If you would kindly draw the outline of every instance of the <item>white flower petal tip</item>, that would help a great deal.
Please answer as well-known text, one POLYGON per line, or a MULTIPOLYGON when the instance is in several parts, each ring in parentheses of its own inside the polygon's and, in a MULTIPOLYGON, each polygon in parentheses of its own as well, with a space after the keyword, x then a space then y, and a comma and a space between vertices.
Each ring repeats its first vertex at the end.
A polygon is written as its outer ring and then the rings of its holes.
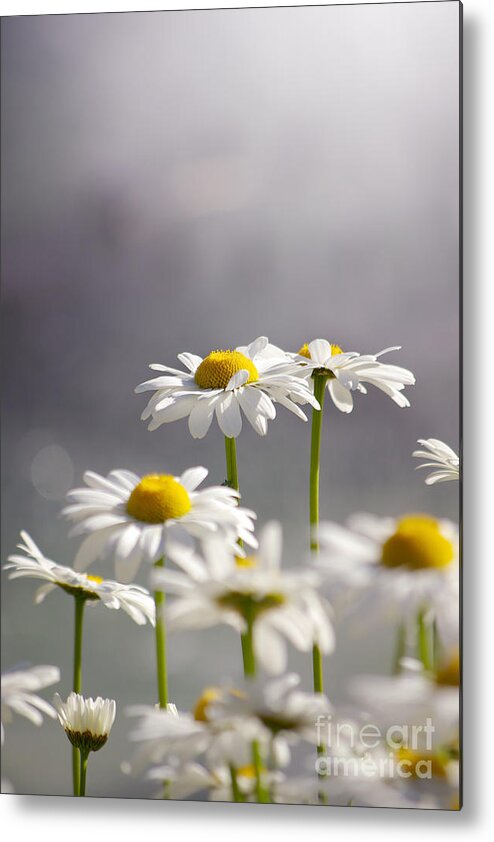
POLYGON ((448 481, 460 480, 460 460, 457 454, 446 444, 440 440, 432 438, 430 439, 418 439, 417 442, 423 449, 413 451, 412 456, 421 460, 425 459, 426 461, 416 467, 416 469, 429 468, 434 468, 431 472, 425 479, 425 485, 431 485, 448 481))
MULTIPOLYGON (((60 680, 60 671, 58 667, 49 665, 40 665, 21 670, 14 670, 2 673, 1 682, 1 697, 2 719, 7 719, 14 712, 26 718, 39 727, 43 723, 43 714, 56 719, 56 712, 52 706, 35 692, 56 683, 60 680)), ((4 731, 2 722, 2 745, 4 731)))

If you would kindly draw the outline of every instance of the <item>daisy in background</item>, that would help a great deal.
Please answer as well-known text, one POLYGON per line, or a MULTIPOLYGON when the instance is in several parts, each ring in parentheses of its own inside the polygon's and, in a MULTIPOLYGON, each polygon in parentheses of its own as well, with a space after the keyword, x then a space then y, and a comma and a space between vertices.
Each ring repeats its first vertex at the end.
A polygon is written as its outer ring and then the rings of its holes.
POLYGON ((351 696, 370 717, 370 721, 381 731, 382 748, 387 750, 391 762, 386 767, 386 778, 389 785, 409 800, 411 806, 438 809, 459 809, 459 687, 460 679, 458 649, 445 653, 436 671, 425 673, 422 663, 406 657, 401 663, 402 672, 395 677, 374 675, 359 676, 352 679, 349 686, 351 696))
POLYGON ((431 468, 435 469, 425 478, 426 485, 432 485, 438 483, 460 479, 460 461, 458 456, 450 447, 440 440, 431 438, 432 439, 418 439, 418 444, 422 445, 423 449, 414 451, 411 456, 421 459, 426 459, 427 461, 416 467, 416 471, 422 468, 431 468))
POLYGON ((238 552, 242 553, 237 544, 238 539, 255 548, 258 544, 253 536, 255 513, 238 506, 239 493, 223 485, 197 490, 208 474, 207 468, 197 467, 187 470, 180 476, 165 474, 151 474, 141 477, 127 470, 113 470, 105 477, 88 470, 83 476, 87 488, 77 488, 68 493, 69 504, 61 513, 75 523, 72 535, 89 533, 76 554, 74 566, 77 571, 85 570, 96 558, 112 556, 115 560, 116 577, 121 581, 127 582, 133 579, 143 561, 152 564, 171 552, 175 545, 193 546, 195 539, 201 541, 216 533, 238 552))
MULTIPOLYGON (((255 802, 257 797, 256 788, 256 773, 253 763, 249 763, 232 773, 232 768, 225 765, 210 767, 203 763, 190 761, 182 764, 172 762, 167 765, 154 767, 149 770, 146 776, 149 780, 160 782, 161 786, 156 794, 159 799, 165 797, 172 800, 184 800, 206 792, 209 801, 255 802)), ((284 780, 285 776, 280 770, 266 772, 266 781, 270 792, 284 780)))
MULTIPOLYGON (((45 582, 36 592, 35 603, 40 604, 48 594, 58 588, 73 597, 75 610, 74 637, 73 692, 80 693, 82 689, 82 659, 83 625, 86 604, 93 606, 100 604, 111 610, 121 609, 138 625, 155 625, 155 603, 146 589, 133 584, 124 584, 77 572, 73 569, 46 558, 27 532, 21 531, 22 542, 17 547, 24 555, 16 554, 9 556, 5 569, 9 571, 9 579, 32 578, 45 582)), ((74 795, 78 794, 80 766, 77 749, 73 748, 73 787, 74 795)))
POLYGON ((402 346, 394 346, 383 350, 376 354, 368 354, 362 355, 356 352, 345 352, 337 345, 322 339, 316 339, 309 343, 305 343, 292 358, 301 364, 303 371, 310 375, 324 377, 327 388, 333 402, 340 411, 348 414, 353 408, 353 399, 352 392, 357 391, 363 394, 367 394, 367 385, 373 386, 385 393, 400 407, 407 407, 411 404, 403 393, 405 386, 415 384, 415 378, 412 372, 404 368, 388 363, 382 363, 379 358, 388 353, 399 350, 402 346))
POLYGON ((46 582, 35 593, 35 603, 40 604, 49 593, 59 588, 73 597, 80 598, 94 606, 101 604, 110 609, 121 609, 131 617, 137 625, 143 625, 147 622, 154 626, 155 620, 155 610, 154 603, 149 593, 145 588, 134 585, 127 585, 78 572, 69 567, 61 565, 45 557, 27 532, 20 531, 22 542, 17 546, 25 555, 14 554, 9 556, 4 569, 9 571, 9 579, 30 578, 38 579, 46 582))
POLYGON ((80 771, 78 796, 85 796, 87 766, 89 754, 100 750, 107 742, 116 714, 116 704, 114 700, 98 697, 94 700, 72 692, 64 703, 58 693, 54 696, 54 704, 57 710, 59 720, 70 742, 80 755, 80 771))
POLYGON ((26 718, 39 727, 43 723, 43 714, 56 719, 56 712, 53 707, 35 692, 60 681, 60 671, 57 667, 49 665, 42 665, 19 670, 13 670, 1 674, 1 743, 4 744, 4 729, 3 722, 10 722, 14 712, 26 718))
POLYGON ((307 422, 307 418, 299 404, 318 405, 310 387, 298 374, 298 366, 289 355, 270 343, 266 337, 260 337, 246 346, 240 346, 233 350, 214 350, 204 358, 188 353, 179 354, 178 358, 187 370, 183 371, 157 364, 150 365, 152 369, 164 373, 137 386, 136 393, 151 391, 153 394, 141 416, 142 420, 150 420, 149 429, 153 431, 163 424, 187 417, 190 433, 195 438, 203 438, 209 431, 214 415, 225 438, 227 481, 232 488, 239 488, 236 449, 236 438, 241 434, 243 414, 257 433, 263 436, 267 434, 268 422, 276 417, 276 402, 307 422))
POLYGON ((285 669, 287 656, 286 640, 301 651, 310 651, 316 641, 324 653, 330 653, 335 645, 329 605, 316 593, 321 577, 313 569, 283 571, 281 567, 282 543, 280 524, 273 522, 266 525, 260 535, 258 553, 244 559, 234 554, 224 543, 212 540, 203 544, 204 558, 185 551, 173 559, 182 570, 154 569, 152 576, 152 586, 164 589, 177 598, 166 603, 166 619, 169 630, 198 629, 221 624, 230 625, 241 635, 245 675, 255 675, 257 662, 268 672, 279 673, 285 669))
MULTIPOLYGON (((433 654, 429 634, 435 625, 441 626, 443 610, 449 614, 458 597, 458 530, 456 524, 446 519, 437 520, 425 514, 409 515, 398 518, 381 518, 366 513, 350 517, 345 526, 330 522, 322 523, 318 531, 320 553, 313 561, 315 568, 324 576, 332 604, 350 611, 363 627, 386 617, 399 621, 401 646, 397 652, 397 660, 403 655, 407 634, 416 629, 416 644, 424 664, 428 669, 433 654)), ((449 615, 446 620, 451 627, 451 619, 449 615)))

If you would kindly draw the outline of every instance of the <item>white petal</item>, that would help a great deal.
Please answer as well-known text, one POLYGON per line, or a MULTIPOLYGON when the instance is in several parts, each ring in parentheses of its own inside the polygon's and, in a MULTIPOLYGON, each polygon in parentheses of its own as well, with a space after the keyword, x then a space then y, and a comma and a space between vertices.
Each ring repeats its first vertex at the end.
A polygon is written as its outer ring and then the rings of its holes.
POLYGON ((216 405, 216 414, 219 426, 224 435, 229 438, 235 438, 240 434, 242 426, 242 420, 238 402, 233 392, 227 392, 224 396, 216 405))
POLYGON ((345 413, 350 413, 353 408, 353 398, 350 391, 345 388, 337 379, 329 380, 329 384, 328 388, 335 406, 341 411, 345 413))

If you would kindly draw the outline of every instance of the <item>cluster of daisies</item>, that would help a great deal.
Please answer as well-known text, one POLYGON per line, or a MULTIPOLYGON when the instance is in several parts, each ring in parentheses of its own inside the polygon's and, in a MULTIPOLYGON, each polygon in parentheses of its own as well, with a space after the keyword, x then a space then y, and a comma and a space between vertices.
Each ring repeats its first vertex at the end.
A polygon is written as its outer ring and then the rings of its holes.
MULTIPOLYGON (((50 705, 38 692, 61 681, 59 668, 47 664, 2 675, 2 720, 8 723, 13 711, 41 725, 44 715, 58 719, 71 744, 73 795, 85 796, 88 757, 106 744, 117 712, 116 700, 86 697, 82 651, 86 608, 122 609, 138 626, 153 628, 157 698, 125 710, 130 741, 136 745, 121 771, 146 777, 155 796, 164 799, 202 798, 243 802, 459 808, 459 574, 458 531, 455 523, 419 512, 384 518, 366 514, 352 515, 344 525, 320 519, 319 480, 325 394, 337 410, 348 414, 372 386, 402 408, 411 405, 404 389, 416 382, 411 371, 381 359, 400 348, 394 346, 373 355, 347 351, 322 338, 303 344, 298 351, 286 351, 261 338, 232 350, 213 350, 204 358, 188 352, 177 355, 182 368, 151 364, 155 376, 137 386, 135 392, 151 394, 141 416, 152 430, 185 418, 192 438, 206 437, 215 419, 225 440, 226 480, 222 486, 207 485, 207 468, 191 466, 178 475, 157 472, 142 476, 122 467, 103 475, 87 470, 83 486, 70 491, 62 514, 72 524, 71 535, 82 537, 71 568, 47 557, 27 532, 21 532, 18 550, 4 565, 10 579, 31 578, 41 580, 33 601, 39 605, 51 592, 62 591, 73 600, 74 622, 72 691, 64 701, 57 692, 50 705), (287 568, 281 525, 273 520, 256 529, 257 513, 244 507, 235 449, 245 420, 263 437, 281 406, 311 425, 306 558, 287 568), (193 710, 181 710, 167 667, 167 648, 175 630, 196 632, 217 625, 230 626, 237 638, 244 679, 218 682, 199 689, 193 710), (327 658, 337 644, 335 628, 345 618, 358 628, 386 622, 396 638, 388 676, 354 676, 348 687, 349 707, 336 709, 324 687, 327 658), (303 689, 301 677, 287 670, 290 646, 307 656, 312 665, 313 687, 303 689), (87 572, 94 562, 113 564, 113 580, 87 572), (134 582, 144 577, 147 588, 134 582)), ((438 439, 419 439, 418 468, 431 469, 424 481, 429 485, 459 478, 459 459, 452 449, 438 439)))

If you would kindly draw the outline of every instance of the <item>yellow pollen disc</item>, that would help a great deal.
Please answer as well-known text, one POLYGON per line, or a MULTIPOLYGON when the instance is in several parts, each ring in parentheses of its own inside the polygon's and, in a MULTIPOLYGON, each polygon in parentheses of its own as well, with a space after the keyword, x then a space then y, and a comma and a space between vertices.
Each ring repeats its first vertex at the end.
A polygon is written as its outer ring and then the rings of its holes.
POLYGON ((455 649, 453 654, 448 661, 444 662, 438 669, 436 672, 436 683, 442 686, 448 686, 459 687, 460 683, 460 664, 459 649, 455 649))
POLYGON ((238 768, 237 770, 237 775, 248 778, 253 779, 256 777, 256 770, 253 764, 249 764, 238 768))
MULTIPOLYGON (((300 349, 299 348, 298 354, 307 358, 310 359, 311 357, 308 345, 308 343, 304 343, 300 349)), ((330 343, 331 345, 331 352, 333 356, 339 354, 343 353, 342 349, 339 345, 330 343)))
POLYGON ((139 484, 134 488, 127 502, 127 513, 137 520, 152 524, 162 523, 169 519, 182 518, 191 508, 191 502, 187 490, 171 475, 150 474, 143 477, 139 484))
POLYGON ((218 700, 221 695, 220 688, 210 687, 205 689, 197 701, 193 710, 194 720, 202 722, 208 722, 207 709, 210 704, 218 700))
POLYGON ((254 556, 249 556, 245 557, 235 556, 236 566, 242 568, 253 568, 257 566, 258 562, 257 558, 254 556))
POLYGON ((425 569, 442 568, 446 567, 453 561, 454 555, 453 545, 440 531, 439 523, 434 519, 425 515, 412 515, 401 519, 394 534, 389 537, 382 547, 381 562, 383 566, 390 568, 404 567, 415 571, 425 569))
POLYGON ((225 389, 229 382, 232 376, 241 370, 247 370, 249 374, 248 383, 256 382, 259 378, 259 374, 257 369, 253 362, 246 356, 238 351, 226 350, 217 350, 210 353, 201 363, 198 367, 195 373, 195 382, 202 389, 225 389))
POLYGON ((91 582, 93 582, 97 584, 102 584, 104 580, 102 577, 95 575, 90 574, 86 574, 86 578, 91 582))
POLYGON ((415 751, 406 747, 401 747, 396 753, 396 757, 398 761, 404 761, 408 764, 408 769, 414 777, 421 768, 417 769, 418 764, 421 764, 423 773, 426 769, 422 766, 426 762, 430 763, 431 773, 433 777, 446 777, 446 758, 437 753, 415 751))

